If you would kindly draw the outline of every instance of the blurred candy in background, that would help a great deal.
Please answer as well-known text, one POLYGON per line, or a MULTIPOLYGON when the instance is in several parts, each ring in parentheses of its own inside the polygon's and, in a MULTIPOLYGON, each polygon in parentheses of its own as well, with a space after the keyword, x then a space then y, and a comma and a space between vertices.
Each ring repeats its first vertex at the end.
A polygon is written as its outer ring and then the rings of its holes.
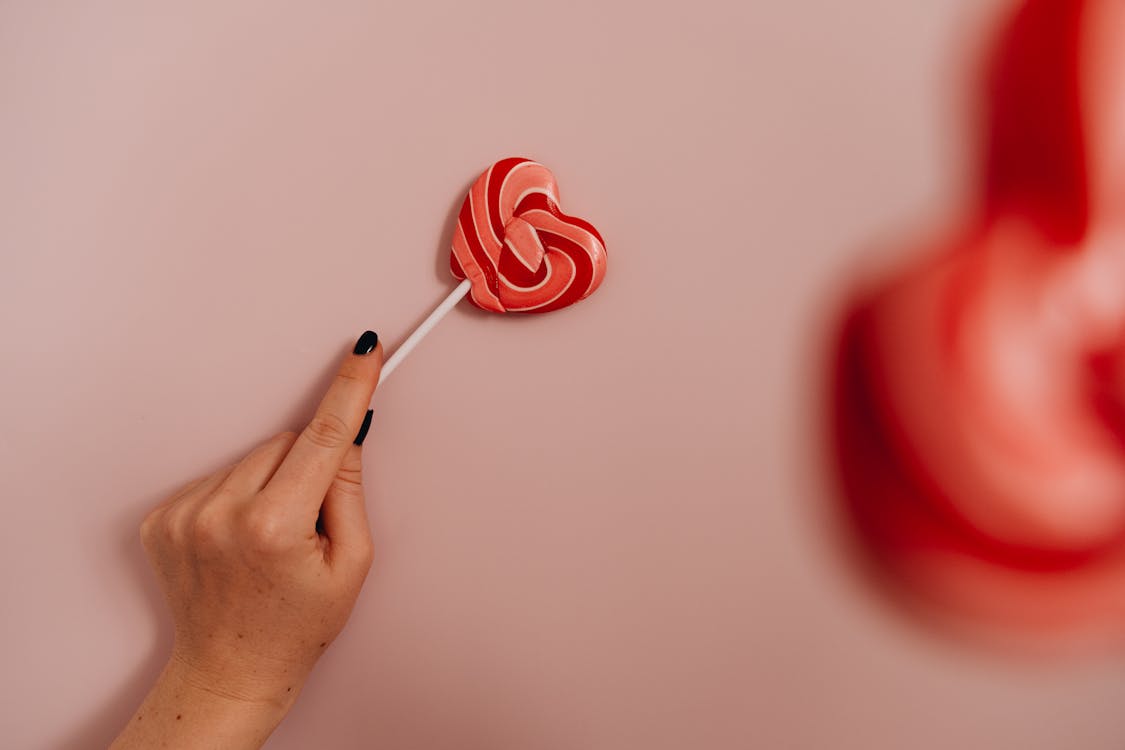
POLYGON ((1030 637, 1052 646, 1125 641, 1125 4, 1117 0, 1030 0, 1018 5, 991 52, 981 84, 983 106, 975 217, 910 264, 863 288, 845 316, 836 363, 832 436, 848 516, 872 568, 898 592, 945 621, 1030 637))

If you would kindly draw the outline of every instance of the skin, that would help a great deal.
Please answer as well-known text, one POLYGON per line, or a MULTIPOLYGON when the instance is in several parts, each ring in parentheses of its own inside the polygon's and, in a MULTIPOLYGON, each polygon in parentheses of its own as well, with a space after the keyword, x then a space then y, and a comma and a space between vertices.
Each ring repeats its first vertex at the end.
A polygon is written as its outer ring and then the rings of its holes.
POLYGON ((235 465, 196 480, 151 511, 142 524, 140 537, 166 597, 175 623, 174 644, 166 666, 140 707, 111 746, 113 750, 136 748, 259 748, 293 705, 315 662, 345 626, 372 562, 373 550, 363 494, 361 448, 353 445, 377 383, 383 357, 381 345, 367 356, 348 354, 310 424, 299 434, 285 433, 268 440, 235 465))

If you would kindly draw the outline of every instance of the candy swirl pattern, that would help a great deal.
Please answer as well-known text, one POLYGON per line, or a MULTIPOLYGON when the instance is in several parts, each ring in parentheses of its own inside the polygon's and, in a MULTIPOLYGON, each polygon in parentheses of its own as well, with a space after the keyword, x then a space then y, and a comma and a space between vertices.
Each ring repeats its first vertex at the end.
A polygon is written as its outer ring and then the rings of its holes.
POLYGON ((607 257, 604 240, 592 224, 559 211, 559 190, 554 176, 545 166, 525 158, 507 158, 491 166, 475 181, 461 208, 453 240, 450 264, 454 277, 471 281, 471 300, 480 308, 495 312, 543 313, 566 307, 591 295, 605 277, 607 257))

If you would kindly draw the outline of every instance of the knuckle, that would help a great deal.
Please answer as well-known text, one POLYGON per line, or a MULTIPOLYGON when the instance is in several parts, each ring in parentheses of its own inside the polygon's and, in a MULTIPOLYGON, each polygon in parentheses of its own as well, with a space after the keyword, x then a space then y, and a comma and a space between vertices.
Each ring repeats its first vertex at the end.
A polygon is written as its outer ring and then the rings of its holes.
POLYGON ((351 442, 354 438, 345 421, 335 413, 317 414, 309 424, 304 433, 305 437, 314 445, 321 448, 334 449, 351 442))
POLYGON ((155 531, 159 514, 155 509, 148 512, 141 521, 139 529, 140 533, 142 539, 148 539, 152 537, 155 531))
POLYGON ((158 525, 158 535, 162 543, 174 547, 184 546, 185 538, 183 527, 179 513, 172 509, 162 515, 158 525))
POLYGON ((290 446, 298 439, 298 433, 294 431, 284 431, 273 438, 281 444, 290 446))
POLYGON ((205 507, 199 511, 192 523, 191 534, 192 542, 199 547, 209 548, 217 546, 220 540, 224 525, 224 520, 219 512, 212 508, 205 507))
POLYGON ((282 524, 276 515, 265 509, 256 509, 247 513, 243 522, 243 528, 248 546, 256 552, 272 552, 282 550, 285 540, 282 524))
POLYGON ((372 540, 369 536, 366 541, 360 545, 359 552, 359 561, 364 571, 369 571, 374 562, 375 556, 375 547, 372 540))
POLYGON ((370 377, 362 366, 353 360, 349 360, 336 372, 335 379, 336 384, 347 386, 356 383, 365 383, 370 377))
POLYGON ((349 495, 363 495, 362 476, 362 471, 359 469, 353 469, 341 467, 338 471, 334 480, 337 490, 345 493, 349 495))
POLYGON ((158 509, 154 509, 147 514, 142 520, 139 529, 142 546, 147 550, 151 550, 158 544, 158 537, 162 528, 160 521, 162 515, 158 509))

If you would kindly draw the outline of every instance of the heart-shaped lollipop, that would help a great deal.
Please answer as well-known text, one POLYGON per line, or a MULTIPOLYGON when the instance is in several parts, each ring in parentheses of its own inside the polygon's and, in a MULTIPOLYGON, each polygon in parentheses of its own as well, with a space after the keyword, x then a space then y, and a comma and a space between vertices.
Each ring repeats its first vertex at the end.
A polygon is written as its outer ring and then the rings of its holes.
POLYGON ((476 180, 462 206, 452 248, 451 269, 455 277, 471 281, 471 297, 474 304, 488 311, 542 313, 568 306, 592 294, 605 276, 606 254, 603 239, 591 224, 560 212, 558 190, 553 174, 544 166, 528 159, 510 158, 496 163, 476 180))
POLYGON ((606 250, 602 237, 592 224, 559 211, 559 190, 553 174, 543 165, 525 158, 506 158, 492 165, 474 182, 462 206, 453 239, 449 267, 460 283, 384 364, 379 382, 388 377, 407 355, 467 293, 476 306, 492 312, 544 313, 569 306, 593 294, 606 274, 606 250))

